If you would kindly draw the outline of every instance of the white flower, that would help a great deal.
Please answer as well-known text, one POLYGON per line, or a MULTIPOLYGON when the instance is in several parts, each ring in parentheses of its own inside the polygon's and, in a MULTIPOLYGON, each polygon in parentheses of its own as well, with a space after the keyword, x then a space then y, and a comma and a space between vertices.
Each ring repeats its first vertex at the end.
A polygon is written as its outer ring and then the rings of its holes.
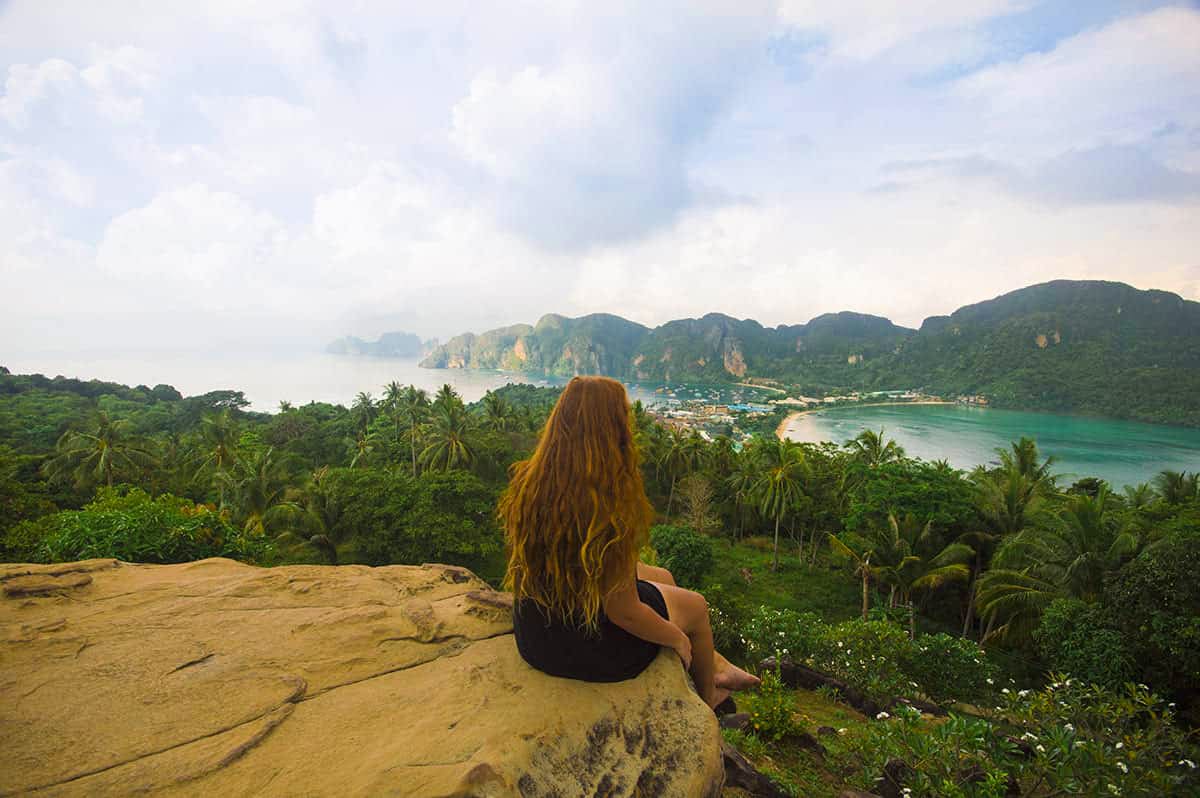
POLYGON ((1118 742, 1115 747, 1118 750, 1123 748, 1124 746, 1123 742, 1118 742))
POLYGON ((1001 692, 1006 695, 1010 693, 1010 690, 1007 688, 1002 688, 1001 692))
POLYGON ((990 677, 986 679, 987 684, 992 685, 994 684, 994 680, 990 677))
POLYGON ((1194 769, 1197 767, 1195 762, 1194 762, 1189 759, 1182 759, 1179 764, 1187 766, 1190 769, 1194 769))
POLYGON ((1022 740, 1038 740, 1037 736, 1028 731, 1023 733, 1021 737, 1022 740))
POLYGON ((1107 786, 1110 793, 1114 795, 1120 795, 1120 790, 1116 785, 1112 784, 1108 784, 1107 786))
POLYGON ((1064 727, 1068 732, 1072 732, 1072 734, 1075 730, 1075 728, 1072 723, 1067 723, 1064 727))
POLYGON ((840 735, 844 735, 848 731, 845 727, 837 729, 837 733, 840 735))
POLYGON ((1082 747, 1086 744, 1082 741, 1076 741, 1073 746, 1077 749, 1082 747))
POLYGON ((838 640, 837 645, 840 648, 844 647, 843 646, 843 642, 838 640))
POLYGON ((876 716, 876 720, 884 720, 890 717, 888 713, 884 711, 880 711, 876 716))
POLYGON ((1034 748, 1040 753, 1045 753, 1045 749, 1043 745, 1039 744, 1034 748))
POLYGON ((1124 773, 1128 773, 1128 766, 1123 762, 1116 762, 1118 768, 1124 773))
POLYGON ((912 791, 911 788, 906 787, 902 789, 902 794, 908 796, 906 795, 910 795, 912 791))

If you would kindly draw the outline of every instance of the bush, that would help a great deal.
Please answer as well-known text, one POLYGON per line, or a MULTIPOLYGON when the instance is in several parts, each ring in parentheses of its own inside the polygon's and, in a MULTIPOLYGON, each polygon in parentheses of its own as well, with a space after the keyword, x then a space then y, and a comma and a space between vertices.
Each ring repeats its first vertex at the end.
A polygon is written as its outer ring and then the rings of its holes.
POLYGON ((713 566, 713 553, 711 540, 687 527, 656 525, 650 529, 651 544, 657 552, 657 558, 660 565, 670 571, 680 586, 696 589, 713 566))
POLYGON ((919 689, 934 702, 949 703, 962 700, 973 701, 992 694, 998 668, 986 659, 983 650, 972 641, 942 633, 919 636, 911 647, 903 667, 911 679, 919 685, 919 689))
POLYGON ((823 625, 813 662, 816 668, 861 690, 871 699, 882 703, 892 698, 912 695, 917 687, 903 668, 911 659, 912 643, 903 629, 892 623, 877 621, 863 621, 859 619, 844 622, 831 627, 823 625))
POLYGON ((747 654, 756 661, 779 653, 796 661, 809 660, 816 651, 818 642, 826 627, 814 613, 801 613, 793 610, 768 608, 764 606, 755 613, 743 628, 747 654))
POLYGON ((1120 633, 1107 624, 1103 608, 1075 599, 1057 599, 1047 607, 1034 634, 1034 640, 1049 670, 1067 673, 1084 681, 1111 687, 1118 687, 1133 677, 1132 662, 1120 633))
POLYGON ((972 700, 989 694, 998 669, 985 659, 983 652, 974 642, 942 634, 921 636, 912 642, 902 627, 892 622, 852 620, 835 625, 824 624, 815 614, 762 607, 743 627, 747 655, 758 660, 778 652, 855 687, 876 702, 885 703, 894 698, 914 697, 920 692, 935 701, 972 700))
POLYGON ((142 489, 101 488, 96 499, 78 511, 63 511, 37 520, 37 533, 25 527, 21 534, 41 536, 36 558, 46 563, 109 557, 131 562, 176 563, 218 556, 262 563, 271 559, 274 550, 266 540, 248 535, 230 524, 224 515, 208 505, 202 505, 168 494, 152 498, 142 489))
POLYGON ((1181 732, 1173 724, 1173 710, 1143 686, 1127 685, 1119 691, 1060 678, 1042 691, 1005 691, 1002 704, 996 707, 997 722, 951 716, 944 722, 927 722, 912 708, 902 708, 839 739, 833 753, 845 770, 859 774, 852 780, 871 791, 925 796, 1082 795, 1160 796, 1194 794, 1199 785, 1194 753, 1181 732))
POLYGON ((743 708, 750 716, 748 728, 757 738, 765 742, 777 742, 800 731, 799 727, 794 718, 795 700, 793 693, 783 685, 779 675, 777 662, 777 670, 765 672, 762 677, 762 682, 754 693, 747 694, 741 698, 743 708))

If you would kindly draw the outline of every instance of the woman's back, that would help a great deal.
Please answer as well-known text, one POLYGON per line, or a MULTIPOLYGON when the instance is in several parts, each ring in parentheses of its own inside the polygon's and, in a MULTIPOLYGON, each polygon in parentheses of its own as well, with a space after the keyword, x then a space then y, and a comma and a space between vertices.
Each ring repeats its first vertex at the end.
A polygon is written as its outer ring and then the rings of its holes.
MULTIPOLYGON (((555 618, 531 598, 521 598, 514 603, 514 635, 520 654, 532 666, 551 675, 595 682, 614 682, 636 677, 655 659, 661 647, 637 637, 613 623, 601 611, 597 621, 598 628, 591 632, 582 623, 565 621, 555 618)), ((650 582, 638 580, 637 587, 640 599, 666 619, 668 615, 666 604, 660 591, 650 582)))

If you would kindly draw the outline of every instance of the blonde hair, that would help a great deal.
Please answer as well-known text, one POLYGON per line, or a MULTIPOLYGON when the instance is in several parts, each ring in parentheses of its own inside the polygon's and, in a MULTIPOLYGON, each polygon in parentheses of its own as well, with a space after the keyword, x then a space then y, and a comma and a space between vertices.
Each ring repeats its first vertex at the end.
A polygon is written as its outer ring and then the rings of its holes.
POLYGON ((510 482, 497 507, 509 546, 505 585, 517 599, 530 598, 559 620, 581 622, 586 628, 595 629, 604 597, 635 571, 638 552, 646 542, 654 511, 645 494, 625 391, 620 382, 602 377, 575 377, 569 382, 549 416, 532 456, 510 467, 510 482))

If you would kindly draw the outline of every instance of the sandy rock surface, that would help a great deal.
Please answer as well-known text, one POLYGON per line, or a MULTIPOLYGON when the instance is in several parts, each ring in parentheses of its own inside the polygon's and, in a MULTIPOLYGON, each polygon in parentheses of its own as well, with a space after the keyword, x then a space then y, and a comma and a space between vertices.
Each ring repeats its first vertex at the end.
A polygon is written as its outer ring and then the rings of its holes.
POLYGON ((447 566, 292 566, 264 570, 223 558, 170 566, 132 565, 104 559, 52 566, 0 564, 0 795, 155 795, 629 796, 718 796, 723 777, 717 720, 690 688, 677 658, 667 650, 637 679, 615 684, 592 684, 548 677, 521 661, 511 635, 511 600, 465 570, 447 566))

